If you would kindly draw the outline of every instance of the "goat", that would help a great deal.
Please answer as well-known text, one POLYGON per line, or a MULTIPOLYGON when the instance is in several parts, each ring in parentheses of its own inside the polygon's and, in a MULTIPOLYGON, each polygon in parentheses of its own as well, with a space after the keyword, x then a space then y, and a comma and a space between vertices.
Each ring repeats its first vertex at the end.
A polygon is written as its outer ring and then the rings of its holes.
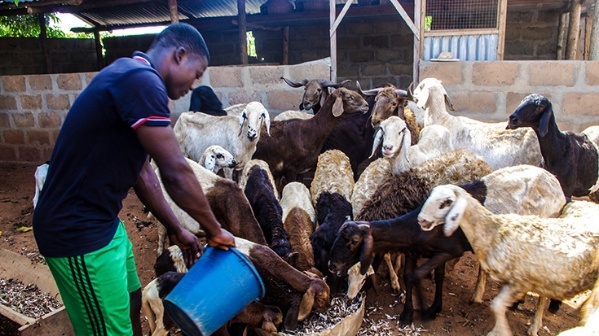
MULTIPOLYGON (((270 123, 270 115, 260 102, 250 102, 239 117, 231 116, 213 116, 200 113, 186 112, 181 114, 174 127, 174 131, 183 153, 195 161, 199 160, 203 152, 211 145, 219 145, 229 151, 233 156, 237 163, 235 170, 241 171, 245 164, 250 160, 256 149, 256 145, 260 139, 260 133, 263 124, 269 135, 270 123)), ((232 178, 231 170, 226 170, 226 178, 232 178)))
POLYGON ((539 94, 531 94, 524 98, 518 107, 509 117, 508 129, 532 128, 536 134, 546 169, 555 175, 560 182, 565 195, 569 200, 573 196, 586 196, 599 188, 597 184, 599 168, 599 157, 596 146, 586 135, 560 131, 556 123, 551 101, 539 94))
POLYGON ((213 90, 210 86, 201 85, 193 89, 191 93, 189 111, 206 113, 207 114, 217 116, 222 116, 227 115, 227 112, 223 109, 223 105, 213 90))
POLYGON ((530 291, 540 295, 534 320, 528 331, 529 335, 536 336, 542 322, 542 317, 547 297, 560 300, 564 300, 593 287, 599 273, 599 226, 594 224, 594 220, 599 213, 590 218, 543 218, 536 216, 523 216, 512 214, 493 214, 460 187, 452 185, 441 185, 434 188, 422 208, 418 217, 418 222, 424 230, 429 231, 442 224, 444 234, 449 237, 460 227, 468 239, 482 268, 495 280, 504 283, 501 291, 493 300, 491 305, 496 321, 495 326, 489 335, 512 336, 506 316, 506 308, 530 291))
POLYGON ((275 252, 294 267, 296 263, 297 254, 291 247, 288 234, 284 227, 282 219, 282 209, 278 199, 278 195, 267 164, 263 161, 254 159, 247 163, 243 171, 243 178, 245 182, 243 189, 257 220, 261 227, 268 244, 275 252))
POLYGON ((413 98, 417 105, 425 110, 425 127, 432 124, 445 126, 451 134, 451 142, 455 149, 466 148, 479 155, 495 170, 504 167, 525 164, 541 166, 542 158, 538 142, 533 131, 528 129, 514 130, 505 130, 505 123, 491 124, 461 116, 453 116, 448 113, 445 106, 446 102, 453 108, 446 91, 439 80, 435 78, 426 78, 420 82, 413 94, 413 98))
POLYGON ((308 120, 293 119, 277 122, 273 122, 270 137, 263 137, 257 145, 253 158, 264 160, 269 166, 277 184, 277 188, 281 191, 286 183, 297 181, 298 174, 306 172, 316 166, 318 156, 326 140, 340 116, 346 113, 366 112, 369 108, 366 102, 357 92, 342 88, 333 91, 318 114, 308 120))
POLYGON ((288 85, 295 88, 304 86, 304 92, 301 103, 299 105, 299 110, 313 110, 313 114, 316 115, 328 97, 329 93, 329 88, 333 88, 336 89, 344 86, 349 80, 336 83, 329 80, 321 79, 313 79, 311 80, 305 79, 301 82, 296 82, 286 78, 281 77, 288 85))

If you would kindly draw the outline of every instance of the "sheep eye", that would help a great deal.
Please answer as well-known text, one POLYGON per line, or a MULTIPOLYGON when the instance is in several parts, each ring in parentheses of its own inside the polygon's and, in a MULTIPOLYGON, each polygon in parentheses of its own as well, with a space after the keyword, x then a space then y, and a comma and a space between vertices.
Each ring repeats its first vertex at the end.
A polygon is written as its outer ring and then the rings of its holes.
POLYGON ((440 208, 441 209, 443 209, 451 205, 452 202, 451 201, 447 199, 448 200, 445 200, 441 203, 440 208))
POLYGON ((220 153, 216 155, 216 158, 220 159, 224 158, 223 154, 220 154, 220 153))

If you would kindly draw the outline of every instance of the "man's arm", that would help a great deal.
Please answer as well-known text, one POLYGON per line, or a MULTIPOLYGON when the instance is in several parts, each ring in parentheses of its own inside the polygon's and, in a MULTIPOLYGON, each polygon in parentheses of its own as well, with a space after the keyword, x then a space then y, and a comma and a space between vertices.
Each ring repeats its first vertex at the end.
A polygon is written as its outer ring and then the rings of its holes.
POLYGON ((234 246, 234 237, 227 231, 222 229, 211 210, 208 202, 194 173, 181 152, 173 131, 171 127, 160 127, 142 126, 135 130, 142 145, 152 158, 160 170, 161 179, 166 190, 176 204, 198 222, 206 232, 209 244, 213 246, 219 246, 223 248, 227 246, 234 246))

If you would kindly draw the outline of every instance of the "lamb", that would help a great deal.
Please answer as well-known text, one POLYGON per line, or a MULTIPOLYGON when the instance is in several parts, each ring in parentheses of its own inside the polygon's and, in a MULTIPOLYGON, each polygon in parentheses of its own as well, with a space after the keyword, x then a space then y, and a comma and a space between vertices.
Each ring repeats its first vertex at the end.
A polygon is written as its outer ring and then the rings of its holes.
POLYGON ((222 116, 227 115, 227 112, 223 109, 223 105, 213 90, 210 86, 200 85, 193 89, 191 93, 189 111, 200 112, 216 116, 222 116))
POLYGON ((481 156, 495 170, 504 167, 525 164, 541 166, 542 162, 542 156, 536 136, 532 130, 525 129, 517 130, 505 130, 505 123, 491 124, 460 116, 453 116, 448 113, 445 107, 446 101, 450 103, 447 93, 439 80, 434 78, 426 78, 418 85, 413 94, 413 98, 417 105, 425 110, 425 127, 432 124, 445 126, 451 134, 451 142, 455 149, 466 148, 481 156))
POLYGON ((243 179, 246 183, 243 187, 244 192, 251 206, 255 216, 262 229, 268 245, 280 256, 286 261, 292 265, 296 265, 297 252, 294 252, 290 243, 288 234, 283 224, 282 217, 282 209, 278 199, 278 195, 268 166, 264 161, 253 159, 248 162, 243 171, 243 179))
POLYGON ((218 145, 214 145, 208 147, 204 152, 198 162, 201 165, 213 173, 217 174, 224 168, 234 168, 237 164, 232 154, 225 149, 218 145))
MULTIPOLYGON (((436 286, 435 302, 424 314, 432 319, 441 308, 441 301, 444 266, 447 261, 458 258, 466 251, 473 251, 460 229, 450 238, 443 237, 440 230, 433 232, 422 232, 419 228, 416 218, 419 212, 418 208, 405 215, 389 220, 378 220, 366 222, 346 222, 341 228, 331 251, 331 270, 342 275, 348 267, 359 258, 364 269, 371 265, 375 254, 398 250, 407 253, 412 253, 409 259, 421 255, 430 259, 411 275, 413 264, 406 270, 407 298, 405 307, 400 319, 404 323, 409 323, 413 312, 411 304, 411 282, 419 282, 424 275, 434 269, 436 286)), ((461 186, 492 212, 498 214, 514 213, 524 215, 537 215, 543 217, 555 217, 559 215, 566 201, 558 180, 549 172, 541 168, 528 165, 502 168, 487 175, 476 181, 461 186)), ((479 270, 479 279, 471 301, 481 303, 487 276, 479 270)))
POLYGON ((382 122, 375 135, 371 157, 375 155, 376 150, 382 143, 381 150, 383 156, 391 161, 391 170, 393 174, 398 174, 429 159, 439 155, 444 152, 453 150, 449 131, 444 126, 436 125, 430 125, 423 129, 417 144, 410 146, 410 131, 404 120, 396 116, 392 116, 382 122))
MULTIPOLYGON (((188 164, 190 165, 199 181, 214 214, 223 227, 235 235, 262 244, 266 244, 266 240, 250 206, 249 202, 243 192, 235 182, 218 176, 190 159, 187 159, 188 164)), ((165 199, 182 225, 191 232, 199 236, 203 235, 200 224, 193 219, 184 211, 176 205, 165 190, 161 181, 161 185, 165 199)), ((166 230, 163 225, 158 225, 158 245, 157 252, 159 256, 163 251, 166 234, 166 230)), ((160 172, 157 168, 156 173, 160 177, 160 172)))
POLYGON ((391 164, 389 160, 385 158, 379 158, 369 164, 364 170, 354 185, 351 198, 351 202, 353 215, 355 218, 362 208, 366 201, 371 198, 374 193, 383 182, 392 175, 391 168, 391 164))
POLYGON ((599 168, 599 157, 597 147, 586 135, 560 131, 556 123, 551 102, 544 96, 537 94, 531 94, 524 98, 520 104, 510 116, 508 125, 508 129, 532 128, 538 137, 538 141, 545 164, 545 168, 556 175, 562 186, 563 192, 569 200, 573 196, 587 196, 590 192, 594 192, 599 188, 597 184, 599 168))
MULTIPOLYGON (((229 116, 213 116, 200 113, 186 112, 181 114, 174 127, 174 131, 183 153, 195 161, 199 160, 203 152, 211 145, 219 145, 229 151, 233 156, 237 163, 235 170, 240 171, 251 158, 256 150, 256 145, 260 139, 260 131, 263 125, 269 135, 270 123, 270 115, 260 102, 250 102, 239 117, 229 116)), ((232 178, 232 171, 226 171, 225 177, 232 178)))
POLYGON ((446 236, 451 236, 460 226, 468 239, 482 268, 494 279, 504 284, 500 292, 493 300, 491 306, 496 319, 495 328, 487 335, 512 335, 505 313, 507 308, 518 299, 530 291, 540 294, 534 321, 528 331, 528 335, 536 335, 541 325, 546 297, 562 300, 569 298, 585 290, 592 288, 599 274, 599 255, 597 248, 599 241, 599 226, 594 224, 594 219, 597 215, 591 218, 541 218, 537 216, 523 216, 511 214, 494 215, 460 187, 451 185, 442 185, 434 188, 418 216, 418 222, 424 230, 430 231, 436 226, 443 224, 443 230, 446 236))
POLYGON ((282 208, 283 213, 282 217, 285 229, 288 233, 291 246, 294 251, 298 252, 295 265, 296 268, 301 271, 308 271, 322 277, 321 272, 315 268, 313 248, 309 237, 313 233, 315 225, 315 211, 310 198, 310 192, 304 184, 297 182, 291 182, 284 187, 280 203, 282 208))
POLYGON ((356 92, 343 88, 339 88, 329 95, 319 113, 312 118, 305 120, 295 119, 273 122, 270 137, 263 137, 257 145, 253 158, 264 160, 269 166, 277 184, 277 188, 281 191, 286 183, 298 181, 298 174, 306 172, 316 166, 318 156, 326 140, 340 116, 346 113, 366 112, 368 108, 366 101, 356 92))
POLYGON ((352 214, 351 204, 349 201, 354 186, 353 173, 350 167, 349 158, 342 152, 338 150, 330 150, 319 155, 315 173, 310 188, 310 193, 313 204, 315 204, 318 226, 314 232, 310 237, 314 253, 316 268, 320 270, 323 274, 327 274, 328 268, 329 252, 339 228, 348 217, 351 218, 352 214))
POLYGON ((35 193, 32 201, 33 203, 33 207, 35 208, 47 176, 48 171, 49 167, 49 161, 46 162, 38 166, 34 174, 35 182, 35 193))
POLYGON ((302 101, 299 106, 299 110, 313 110, 313 114, 316 115, 328 97, 329 93, 329 88, 337 89, 343 86, 350 81, 348 80, 336 83, 325 79, 313 79, 311 80, 305 79, 301 82, 297 82, 281 77, 289 86, 296 88, 303 86, 304 88, 304 94, 302 98, 302 101))

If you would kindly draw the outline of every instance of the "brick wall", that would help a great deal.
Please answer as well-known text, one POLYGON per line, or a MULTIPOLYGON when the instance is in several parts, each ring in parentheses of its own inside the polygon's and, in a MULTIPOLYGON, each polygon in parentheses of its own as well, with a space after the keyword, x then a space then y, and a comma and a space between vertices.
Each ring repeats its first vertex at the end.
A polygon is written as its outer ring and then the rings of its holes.
POLYGON ((501 62, 422 62, 420 68, 420 78, 435 77, 441 80, 451 99, 456 110, 455 115, 463 115, 488 122, 505 121, 526 95, 533 93, 545 95, 552 103, 557 123, 561 130, 579 132, 592 125, 599 125, 599 109, 596 104, 599 100, 599 61, 504 61, 501 62))
MULTIPOLYGON (((60 128, 69 109, 81 91, 90 81, 96 72, 83 73, 35 75, 0 76, 0 162, 25 162, 40 163, 49 159, 60 128)), ((256 100, 262 102, 267 109, 274 113, 289 109, 296 109, 300 102, 303 94, 303 89, 290 87, 279 77, 296 78, 327 78, 330 72, 330 59, 289 66, 236 66, 210 67, 197 85, 203 84, 212 86, 225 107, 232 105, 256 100)), ((170 105, 174 121, 182 111, 188 111, 190 94, 176 101, 171 101, 170 105)))

